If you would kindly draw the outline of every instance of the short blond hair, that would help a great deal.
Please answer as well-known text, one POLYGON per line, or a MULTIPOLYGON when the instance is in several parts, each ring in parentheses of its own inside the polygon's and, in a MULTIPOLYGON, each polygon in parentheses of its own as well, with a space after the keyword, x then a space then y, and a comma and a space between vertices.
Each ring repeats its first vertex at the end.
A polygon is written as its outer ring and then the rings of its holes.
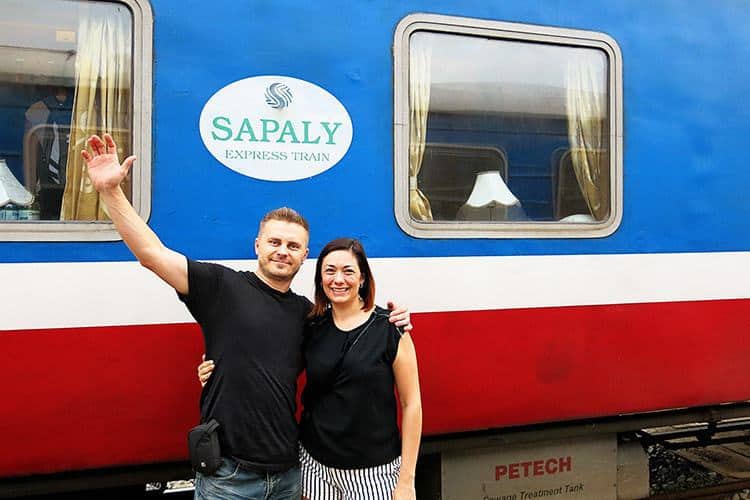
POLYGON ((265 223, 271 220, 276 220, 300 225, 309 233, 309 225, 305 218, 294 209, 287 207, 281 207, 270 211, 264 215, 260 222, 259 228, 259 232, 261 232, 265 223))

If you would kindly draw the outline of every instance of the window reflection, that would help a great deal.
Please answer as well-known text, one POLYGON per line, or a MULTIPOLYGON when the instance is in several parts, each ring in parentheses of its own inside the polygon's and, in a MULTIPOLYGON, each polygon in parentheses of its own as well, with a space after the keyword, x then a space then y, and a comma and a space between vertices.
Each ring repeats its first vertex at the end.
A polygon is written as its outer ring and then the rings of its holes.
MULTIPOLYGON (((0 219, 5 221, 46 220, 104 220, 107 216, 88 180, 79 154, 89 134, 112 131, 122 149, 121 154, 129 152, 131 140, 131 75, 132 15, 124 5, 107 2, 86 2, 75 0, 6 0, 0 4, 0 116, 3 126, 0 130, 0 169, 7 169, 0 191, 0 219)), ((126 193, 130 194, 130 185, 125 185, 126 193)))
POLYGON ((425 222, 455 221, 526 222, 532 221, 599 222, 609 218, 610 164, 609 159, 608 60, 603 50, 420 31, 412 34, 409 41, 410 183, 409 205, 412 219, 425 222))

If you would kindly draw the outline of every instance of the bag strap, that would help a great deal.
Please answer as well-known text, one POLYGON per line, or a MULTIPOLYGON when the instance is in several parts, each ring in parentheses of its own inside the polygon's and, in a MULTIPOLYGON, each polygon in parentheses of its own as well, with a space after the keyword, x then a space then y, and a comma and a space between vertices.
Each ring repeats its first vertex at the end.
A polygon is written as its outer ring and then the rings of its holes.
POLYGON ((210 433, 212 432, 219 427, 220 424, 214 419, 211 419, 210 421, 205 424, 205 431, 206 433, 210 433))
POLYGON ((378 313, 373 313, 372 316, 362 330, 360 330, 354 340, 350 343, 345 343, 345 348, 339 359, 339 360, 336 366, 338 370, 340 369, 344 359, 362 337, 367 331, 374 322, 378 313))
MULTIPOLYGON (((377 309, 376 311, 375 309, 365 325, 357 334, 353 341, 349 342, 348 338, 342 349, 342 352, 337 361, 333 369, 330 371, 328 376, 324 383, 319 384, 319 387, 328 387, 336 380, 342 368, 346 356, 360 340, 374 322, 378 315, 377 309)), ((315 391, 318 393, 313 393, 310 391, 305 399, 304 404, 306 411, 314 407, 320 399, 319 391, 315 391)))

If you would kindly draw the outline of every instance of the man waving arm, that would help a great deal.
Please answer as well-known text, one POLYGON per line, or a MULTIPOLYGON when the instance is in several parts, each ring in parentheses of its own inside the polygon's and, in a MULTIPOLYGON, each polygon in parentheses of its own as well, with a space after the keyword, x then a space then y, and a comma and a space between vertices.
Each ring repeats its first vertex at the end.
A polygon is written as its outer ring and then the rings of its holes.
POLYGON ((156 274, 181 294, 188 294, 188 283, 187 260, 185 256, 166 247, 157 236, 140 217, 126 197, 120 186, 136 159, 136 156, 129 156, 120 164, 118 157, 116 144, 110 134, 104 134, 103 139, 95 135, 90 137, 87 142, 92 152, 82 151, 82 155, 86 163, 90 179, 106 205, 110 217, 115 227, 128 247, 142 265, 156 274))

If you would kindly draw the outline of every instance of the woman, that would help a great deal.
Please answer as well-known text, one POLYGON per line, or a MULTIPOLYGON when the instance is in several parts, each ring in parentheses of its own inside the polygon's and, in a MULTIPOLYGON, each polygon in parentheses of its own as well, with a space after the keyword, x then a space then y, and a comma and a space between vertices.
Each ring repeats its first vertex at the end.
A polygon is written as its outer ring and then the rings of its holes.
MULTIPOLYGON (((374 305, 375 285, 363 246, 355 239, 341 238, 326 244, 317 260, 315 278, 315 302, 311 313, 303 352, 308 379, 302 397, 304 408, 300 429, 300 455, 303 497, 311 500, 334 499, 403 500, 415 498, 414 477, 421 432, 422 417, 415 349, 410 336, 401 332, 388 321, 388 312, 374 305), (397 390, 402 410, 402 432, 399 438, 394 384, 397 390)), ((201 364, 202 381, 208 378, 210 364, 201 364)))

